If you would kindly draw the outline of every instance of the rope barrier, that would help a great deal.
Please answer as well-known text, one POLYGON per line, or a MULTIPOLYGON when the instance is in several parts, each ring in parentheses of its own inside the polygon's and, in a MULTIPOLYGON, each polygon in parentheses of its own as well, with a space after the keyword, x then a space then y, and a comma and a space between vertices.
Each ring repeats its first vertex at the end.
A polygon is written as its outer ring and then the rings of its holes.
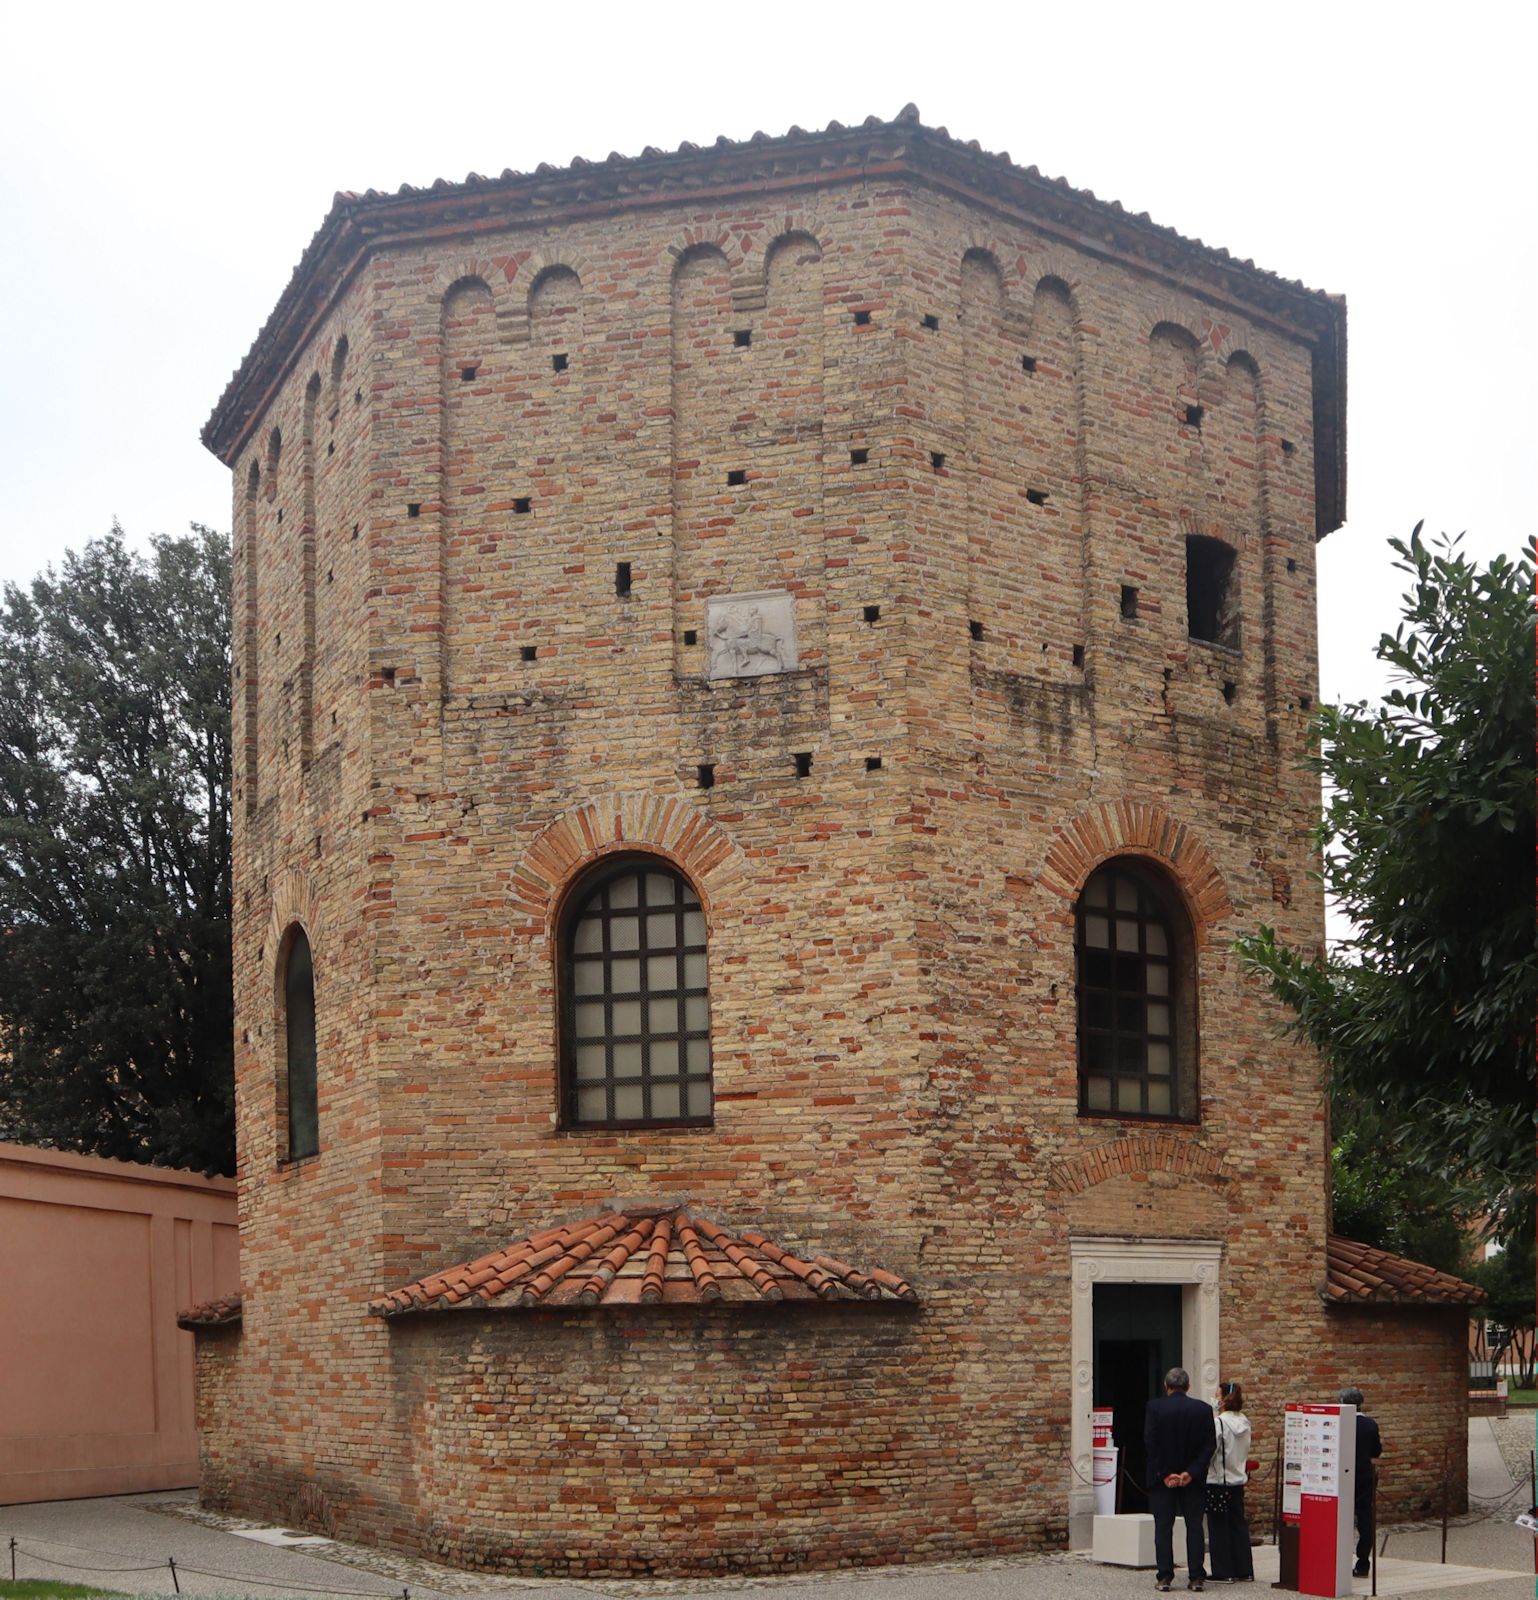
MULTIPOLYGON (((241 1574, 233 1574, 200 1568, 168 1557, 166 1564, 101 1566, 65 1562, 30 1550, 14 1538, 9 1543, 14 1577, 16 1556, 21 1556, 40 1564, 63 1570, 109 1575, 135 1574, 156 1571, 169 1571, 176 1592, 180 1593, 177 1574, 191 1573, 244 1587, 252 1586, 302 1594, 349 1597, 353 1600, 395 1600, 396 1591, 363 1590, 323 1587, 312 1583, 292 1584, 241 1574)), ((410 1589, 404 1586, 399 1592, 399 1600, 410 1600, 410 1589)))

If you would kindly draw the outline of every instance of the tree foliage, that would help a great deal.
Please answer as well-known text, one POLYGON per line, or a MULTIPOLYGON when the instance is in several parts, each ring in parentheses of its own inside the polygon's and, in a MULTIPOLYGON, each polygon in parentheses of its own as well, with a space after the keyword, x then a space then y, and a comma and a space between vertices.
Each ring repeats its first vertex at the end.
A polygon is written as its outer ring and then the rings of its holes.
POLYGON ((1513 1233, 1504 1249, 1479 1265, 1472 1276, 1489 1297, 1482 1309, 1487 1340, 1491 1329, 1498 1328, 1505 1337, 1503 1345, 1491 1339, 1491 1355, 1499 1347, 1516 1366, 1519 1386, 1532 1389, 1538 1356, 1538 1310, 1535 1306, 1534 1285, 1538 1259, 1533 1232, 1525 1230, 1513 1233))
POLYGON ((229 554, 224 538, 203 527, 182 538, 156 537, 145 555, 131 552, 118 527, 22 588, 6 585, 0 614, 0 1135, 108 1156, 225 1172, 233 1171, 230 879, 229 554))
POLYGON ((1402 1162, 1436 1184, 1452 1208, 1502 1219, 1503 1231, 1532 1225, 1535 1084, 1534 998, 1538 977, 1532 884, 1535 844, 1533 548, 1480 568, 1445 537, 1428 547, 1418 525, 1408 542, 1390 541, 1411 581, 1398 629, 1378 642, 1377 655, 1393 669, 1393 685, 1376 709, 1360 704, 1324 709, 1318 718, 1316 766, 1326 779, 1327 805, 1318 833, 1327 888, 1355 929, 1324 961, 1281 945, 1269 927, 1240 942, 1240 952, 1296 1013, 1296 1026, 1328 1059, 1334 1090, 1375 1109, 1402 1162))

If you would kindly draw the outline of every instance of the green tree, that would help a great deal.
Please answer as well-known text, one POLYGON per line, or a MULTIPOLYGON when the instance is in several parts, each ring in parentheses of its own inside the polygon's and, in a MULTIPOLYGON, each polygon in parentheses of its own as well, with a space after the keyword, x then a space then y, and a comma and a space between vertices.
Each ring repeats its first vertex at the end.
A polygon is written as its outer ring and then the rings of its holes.
POLYGON ((0 1063, 0 1135, 91 1153, 216 1171, 233 1172, 230 880, 229 552, 224 538, 203 527, 182 538, 154 537, 146 554, 130 552, 117 526, 23 588, 7 584, 0 607, 0 1063))
POLYGON ((1482 1310, 1487 1330, 1498 1326, 1507 1337, 1506 1356, 1516 1364, 1519 1387, 1533 1388, 1538 1352, 1535 1325, 1538 1321, 1534 1290, 1538 1256, 1532 1231, 1513 1232, 1504 1249, 1479 1265, 1473 1276, 1489 1297, 1482 1310))
POLYGON ((1240 953, 1295 1012, 1295 1025, 1330 1063, 1333 1091, 1375 1112, 1378 1133, 1405 1166, 1436 1186, 1449 1211, 1494 1218, 1504 1235, 1532 1226, 1535 1061, 1534 1000, 1538 979, 1532 884, 1535 844, 1533 549, 1478 567, 1445 538, 1428 547, 1418 525, 1408 542, 1390 541, 1411 581, 1398 629, 1380 639, 1376 655, 1393 669, 1393 684, 1380 706, 1326 707, 1317 718, 1316 768, 1326 779, 1327 805, 1318 833, 1326 885, 1354 932, 1323 960, 1280 944, 1269 927, 1239 942, 1240 953))

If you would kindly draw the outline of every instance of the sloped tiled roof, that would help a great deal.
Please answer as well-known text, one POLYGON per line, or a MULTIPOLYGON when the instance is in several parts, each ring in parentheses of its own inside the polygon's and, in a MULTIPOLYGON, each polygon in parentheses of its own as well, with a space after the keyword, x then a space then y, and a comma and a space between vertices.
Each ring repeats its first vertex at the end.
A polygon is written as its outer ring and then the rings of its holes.
POLYGON ((699 1305, 718 1301, 732 1303, 897 1301, 914 1302, 919 1298, 907 1280, 877 1267, 863 1271, 825 1254, 806 1258, 788 1251, 753 1228, 732 1232, 696 1211, 682 1205, 602 1211, 586 1219, 545 1229, 472 1261, 438 1271, 372 1301, 369 1310, 384 1317, 428 1310, 580 1308, 600 1306, 699 1305))
POLYGON ((178 1314, 177 1321, 179 1327, 190 1330, 231 1325, 242 1320, 242 1296, 235 1294, 200 1303, 178 1314))
POLYGON ((1327 1305, 1390 1304, 1472 1306, 1486 1299, 1485 1291, 1456 1277, 1421 1263, 1332 1234, 1327 1241, 1327 1278, 1320 1292, 1327 1305))
POLYGON ((951 191, 1025 212, 1040 226, 1101 253, 1138 262, 1184 287, 1280 318, 1315 345, 1314 396, 1319 533, 1330 532, 1345 516, 1346 313, 1343 299, 1264 269, 1085 190, 951 135, 945 127, 927 127, 911 102, 889 121, 873 115, 853 127, 835 121, 818 131, 793 126, 779 137, 757 132, 745 141, 719 137, 706 147, 686 140, 675 152, 648 145, 639 156, 575 157, 563 168, 542 162, 532 174, 512 170, 384 191, 339 191, 261 331, 226 388, 202 433, 204 444, 230 466, 306 340, 322 326, 332 304, 371 250, 421 236, 466 238, 519 225, 547 227, 563 205, 624 210, 681 200, 701 206, 728 192, 779 192, 786 184, 923 174, 951 191))

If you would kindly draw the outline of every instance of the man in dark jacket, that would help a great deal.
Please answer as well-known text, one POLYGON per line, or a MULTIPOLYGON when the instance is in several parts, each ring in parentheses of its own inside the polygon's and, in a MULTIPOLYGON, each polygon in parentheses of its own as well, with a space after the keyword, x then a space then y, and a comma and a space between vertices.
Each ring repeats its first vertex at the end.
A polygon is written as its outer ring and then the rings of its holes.
POLYGON ((1354 1497, 1354 1509, 1358 1535, 1353 1576, 1369 1576, 1375 1536, 1374 1497, 1376 1471, 1375 1460, 1382 1455, 1381 1433, 1375 1419, 1363 1413, 1364 1397, 1360 1388, 1350 1387, 1339 1391, 1340 1404, 1355 1405, 1356 1461, 1354 1497))
POLYGON ((1185 1520, 1189 1589, 1203 1591, 1205 1581, 1203 1524, 1207 1472, 1216 1438, 1214 1414, 1211 1407, 1189 1397, 1190 1378, 1186 1370, 1176 1367, 1165 1374, 1165 1396, 1149 1401, 1145 1414, 1145 1444, 1150 1505, 1154 1520, 1157 1589, 1168 1592, 1174 1577, 1173 1526, 1177 1513, 1185 1520))

